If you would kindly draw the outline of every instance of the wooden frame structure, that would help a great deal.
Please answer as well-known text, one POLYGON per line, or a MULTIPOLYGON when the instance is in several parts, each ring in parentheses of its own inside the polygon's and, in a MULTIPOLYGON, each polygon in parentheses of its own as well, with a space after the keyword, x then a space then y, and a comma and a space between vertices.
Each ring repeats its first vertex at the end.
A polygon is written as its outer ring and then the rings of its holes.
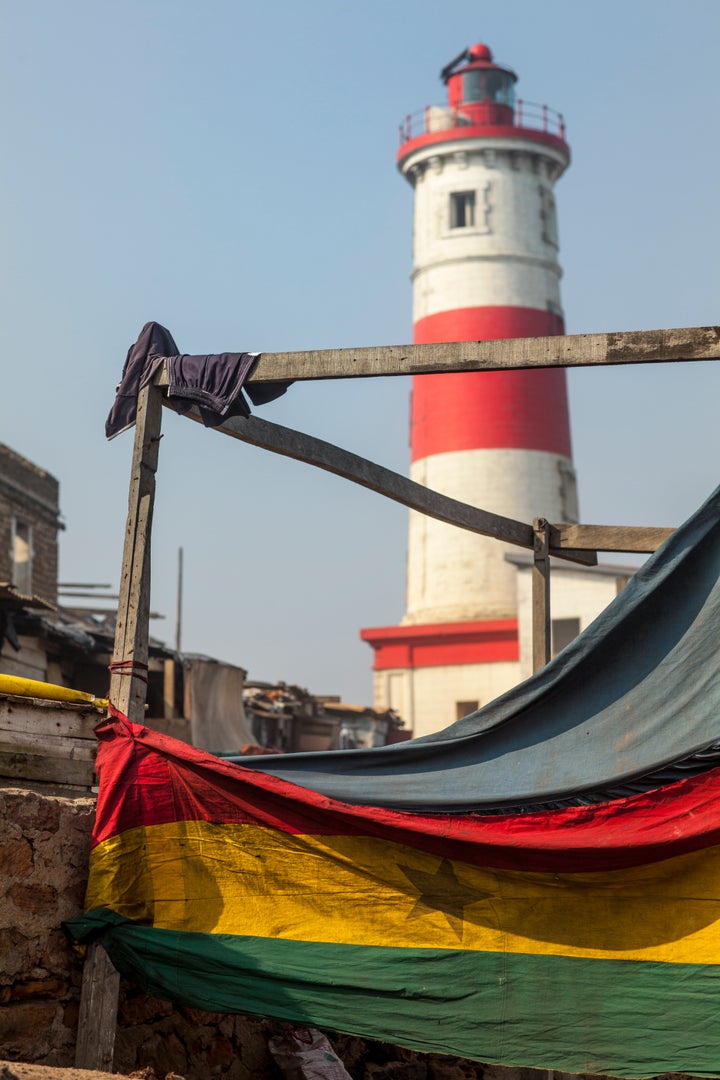
MULTIPOLYGON (((247 382, 293 381, 536 368, 622 365, 720 360, 720 327, 704 327, 570 336, 264 354, 260 355, 247 382)), ((533 553, 533 664, 535 671, 549 660, 550 636, 549 584, 551 555, 586 565, 595 565, 598 551, 651 553, 669 536, 673 529, 636 527, 553 524, 540 517, 530 524, 505 518, 443 496, 367 460, 315 438, 254 417, 230 419, 215 430, 229 436, 314 465, 376 491, 411 508, 457 526, 525 548, 533 553)), ((151 530, 166 373, 162 371, 139 395, 109 699, 134 722, 143 721, 146 688, 144 669, 148 662, 151 530)), ((76 1059, 77 1067, 111 1070, 120 979, 100 944, 90 945, 84 970, 76 1059)))

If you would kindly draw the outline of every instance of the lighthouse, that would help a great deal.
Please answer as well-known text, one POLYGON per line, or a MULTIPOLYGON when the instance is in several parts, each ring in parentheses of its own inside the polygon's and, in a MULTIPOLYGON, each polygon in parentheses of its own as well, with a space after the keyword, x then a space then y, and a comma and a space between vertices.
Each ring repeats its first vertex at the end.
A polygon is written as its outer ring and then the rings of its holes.
MULTIPOLYGON (((447 101, 408 117, 401 126, 397 166, 414 191, 413 254, 413 314, 415 343, 544 336, 565 333, 560 294, 561 273, 554 187, 571 160, 563 119, 556 111, 515 98, 516 73, 495 61, 489 46, 479 43, 462 52, 440 72, 447 91, 447 101)), ((505 545, 411 512, 408 535, 406 612, 399 626, 363 630, 360 635, 374 648, 375 705, 396 708, 419 736, 443 727, 512 686, 519 678, 517 573, 505 545)), ((572 461, 565 371, 560 369, 416 376, 413 380, 410 415, 411 479, 463 502, 526 522, 540 515, 557 522, 577 521, 576 481, 572 461)))

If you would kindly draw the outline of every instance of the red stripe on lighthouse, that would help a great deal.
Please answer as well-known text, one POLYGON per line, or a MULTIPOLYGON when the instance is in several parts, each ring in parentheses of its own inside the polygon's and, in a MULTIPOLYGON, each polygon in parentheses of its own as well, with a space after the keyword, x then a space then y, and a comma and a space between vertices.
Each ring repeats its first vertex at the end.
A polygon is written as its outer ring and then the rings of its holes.
MULTIPOLYGON (((507 448, 543 451, 571 457, 571 448, 565 371, 561 369, 532 370, 416 376, 413 380, 411 416, 411 455, 413 461, 438 453, 474 449, 507 448)), ((425 317, 415 324, 415 343, 549 336, 565 332, 562 317, 551 312, 522 307, 505 306, 456 309, 425 317)))
POLYGON ((518 624, 516 619, 504 619, 372 628, 360 630, 361 639, 368 642, 375 651, 373 671, 403 668, 419 668, 450 665, 507 662, 516 662, 519 658, 518 624))
POLYGON ((549 311, 519 306, 504 305, 452 309, 435 313, 420 319, 414 324, 414 340, 416 344, 452 341, 493 340, 507 338, 564 335, 564 321, 562 316, 549 311))

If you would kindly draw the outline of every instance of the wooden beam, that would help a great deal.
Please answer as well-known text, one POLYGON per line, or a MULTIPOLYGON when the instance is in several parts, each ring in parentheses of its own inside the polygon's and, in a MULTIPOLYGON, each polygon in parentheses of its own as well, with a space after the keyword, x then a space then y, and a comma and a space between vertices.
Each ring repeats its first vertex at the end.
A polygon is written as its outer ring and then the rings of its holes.
POLYGON ((556 555, 559 549, 568 548, 572 549, 627 553, 652 553, 674 532, 672 528, 656 527, 576 525, 562 524, 550 526, 550 538, 551 552, 556 555))
POLYGON ((76 1067, 112 1072, 117 1015, 120 976, 100 943, 93 942, 88 946, 84 964, 76 1050, 76 1067))
POLYGON ((27 733, 35 736, 38 753, 42 751, 46 739, 63 738, 86 740, 86 745, 95 752, 96 744, 94 729, 103 714, 91 706, 79 706, 37 698, 2 694, 0 698, 0 731, 27 733))
MULTIPOLYGON (((148 385, 139 394, 129 493, 128 510, 120 585, 115 639, 112 663, 132 663, 147 666, 150 604, 150 564, 151 532, 162 417, 162 392, 155 385, 148 385)), ((109 696, 113 704, 134 722, 143 723, 147 684, 143 677, 143 671, 136 666, 127 675, 116 671, 111 674, 109 696)))
MULTIPOLYGON (((132 721, 143 723, 147 684, 150 595, 150 555, 155 486, 162 418, 162 391, 152 383, 141 390, 139 396, 129 491, 128 510, 120 585, 115 639, 112 664, 130 664, 125 673, 116 669, 111 673, 109 696, 112 703, 132 721)), ((89 945, 84 967, 76 1055, 76 1067, 106 1071, 112 1071, 120 977, 99 942, 89 945)))
POLYGON ((0 732, 0 747, 4 753, 15 753, 41 759, 57 759, 68 762, 85 762, 89 768, 89 775, 92 776, 97 746, 94 738, 90 739, 58 735, 52 736, 44 733, 2 728, 0 732))
POLYGON ((537 518, 533 523, 534 541, 534 560, 532 574, 532 638, 533 672, 539 671, 550 659, 551 647, 550 596, 550 552, 549 545, 550 525, 545 519, 537 518))
POLYGON ((526 548, 533 548, 533 531, 530 525, 476 508, 441 494, 360 456, 312 436, 252 416, 247 418, 236 417, 229 420, 216 430, 250 444, 315 466, 377 492, 408 507, 445 522, 526 548))
POLYGON ((461 371, 488 371, 551 367, 574 367, 720 360, 720 327, 703 327, 481 341, 371 347, 270 353, 261 353, 247 381, 256 382, 409 375, 461 371))
MULTIPOLYGON (((304 433, 251 416, 231 418, 215 430, 247 443, 315 466, 363 486, 412 509, 442 521, 481 535, 487 536, 531 550, 534 544, 533 526, 466 504, 437 492, 353 453, 304 433)), ((564 552, 557 549, 554 555, 587 565, 594 564, 594 556, 586 552, 564 552)), ((189 417, 200 422, 198 414, 190 411, 189 417)))
POLYGON ((163 665, 163 717, 166 719, 173 719, 178 717, 178 713, 176 701, 176 662, 172 659, 165 659, 163 665))
POLYGON ((67 743, 63 746, 54 746, 47 742, 40 747, 36 737, 34 746, 23 746, 17 733, 0 732, 0 777, 22 781, 36 781, 86 789, 89 795, 94 782, 95 772, 93 744, 89 742, 85 759, 75 750, 70 758, 67 743))

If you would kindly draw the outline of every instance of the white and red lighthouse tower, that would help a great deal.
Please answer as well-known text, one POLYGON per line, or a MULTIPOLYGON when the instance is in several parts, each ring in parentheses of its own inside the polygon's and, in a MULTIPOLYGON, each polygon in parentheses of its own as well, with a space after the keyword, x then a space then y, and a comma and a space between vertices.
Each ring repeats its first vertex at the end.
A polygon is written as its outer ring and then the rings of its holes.
MULTIPOLYGON (((413 261, 414 341, 420 343, 563 334, 554 185, 570 162, 562 118, 549 108, 514 101, 515 73, 494 62, 490 48, 479 43, 464 52, 441 72, 448 91, 447 105, 430 107, 402 126, 398 165, 415 192, 413 261)), ((377 706, 397 708, 420 736, 444 726, 513 685, 519 679, 516 568, 505 560, 506 546, 411 512, 407 569, 407 610, 400 626, 361 631, 375 651, 375 697, 377 706)), ((565 373, 562 369, 420 376, 413 379, 411 411, 411 477, 422 484, 478 507, 528 522, 538 515, 557 521, 577 521, 576 483, 572 464, 565 373)))

